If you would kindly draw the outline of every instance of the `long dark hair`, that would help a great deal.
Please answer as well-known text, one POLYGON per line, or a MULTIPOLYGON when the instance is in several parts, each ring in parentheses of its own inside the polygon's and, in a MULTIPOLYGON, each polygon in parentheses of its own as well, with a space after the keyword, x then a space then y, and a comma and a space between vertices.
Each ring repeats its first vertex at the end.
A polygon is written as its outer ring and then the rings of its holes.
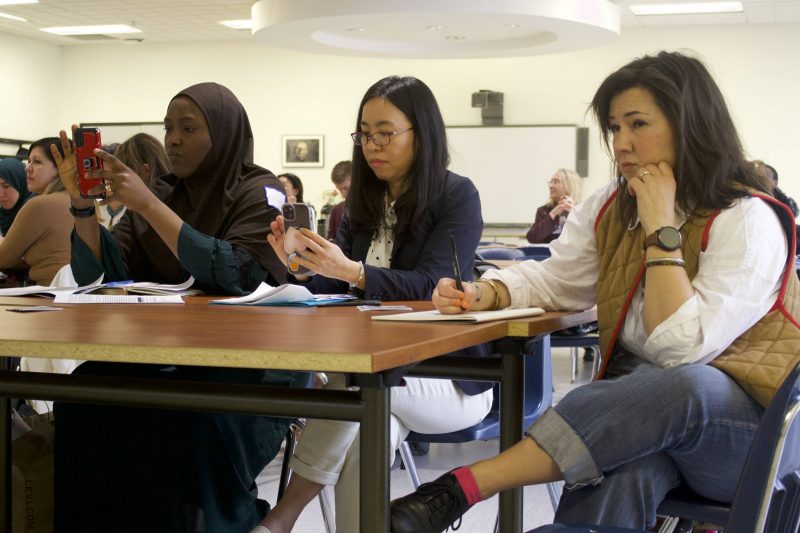
POLYGON ((292 173, 283 173, 278 176, 279 180, 282 177, 286 178, 291 184, 293 189, 297 189, 296 202, 303 203, 303 185, 301 179, 296 175, 292 173))
MULTIPOLYGON (((686 213, 692 213, 729 207, 735 199, 747 196, 747 187, 769 194, 769 186, 745 158, 739 137, 721 91, 704 65, 698 60, 680 53, 663 51, 654 56, 644 56, 633 61, 610 75, 602 82, 593 99, 590 108, 597 120, 606 146, 612 153, 609 111, 612 99, 626 90, 633 88, 643 88, 652 95, 659 108, 665 115, 673 130, 676 161, 673 170, 676 180, 676 200, 678 207, 686 213)), ((635 220, 637 214, 636 199, 626 194, 620 194, 618 198, 622 217, 627 223, 635 220)), ((617 180, 620 187, 624 187, 625 181, 617 169, 617 180)))
MULTIPOLYGON (((361 102, 356 122, 356 131, 360 131, 363 109, 366 103, 373 98, 385 98, 402 112, 412 125, 415 138, 414 159, 407 178, 407 187, 395 203, 397 218, 395 233, 398 238, 408 229, 414 226, 425 211, 443 191, 449 160, 444 122, 438 105, 430 88, 417 78, 392 76, 378 81, 367 90, 361 102)), ((347 201, 352 227, 376 232, 384 220, 384 209, 387 184, 377 177, 369 166, 360 146, 354 146, 352 160, 353 164, 351 187, 347 201)))

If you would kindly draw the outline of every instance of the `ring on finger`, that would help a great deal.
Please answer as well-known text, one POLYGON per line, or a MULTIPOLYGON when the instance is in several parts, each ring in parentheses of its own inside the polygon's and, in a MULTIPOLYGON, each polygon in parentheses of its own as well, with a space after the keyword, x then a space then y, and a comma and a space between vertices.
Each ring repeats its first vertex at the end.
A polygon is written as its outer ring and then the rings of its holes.
POLYGON ((643 169, 638 173, 636 177, 642 179, 647 175, 651 175, 651 172, 645 169, 643 169))
POLYGON ((113 193, 112 187, 110 182, 105 182, 105 184, 104 184, 106 192, 111 193, 113 193))

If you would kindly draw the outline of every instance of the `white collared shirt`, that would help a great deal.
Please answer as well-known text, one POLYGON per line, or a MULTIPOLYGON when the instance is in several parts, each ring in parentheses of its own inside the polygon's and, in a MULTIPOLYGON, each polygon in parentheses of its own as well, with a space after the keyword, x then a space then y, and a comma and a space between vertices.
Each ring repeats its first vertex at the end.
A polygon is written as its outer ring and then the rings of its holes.
MULTIPOLYGON (((713 359, 769 311, 777 298, 787 254, 787 241, 776 214, 764 201, 755 197, 735 201, 732 207, 721 211, 712 224, 707 249, 700 254, 698 272, 692 282, 694 294, 648 336, 643 321, 643 292, 641 288, 635 292, 619 338, 626 349, 655 364, 664 367, 693 362, 705 363, 713 359)), ((539 306, 549 310, 583 310, 596 305, 596 288, 599 266, 594 224, 601 208, 616 188, 616 184, 610 183, 573 209, 560 238, 550 243, 551 258, 543 262, 526 261, 504 270, 488 271, 484 277, 502 280, 509 288, 513 307, 539 306)), ((686 219, 679 216, 680 224, 686 219)))

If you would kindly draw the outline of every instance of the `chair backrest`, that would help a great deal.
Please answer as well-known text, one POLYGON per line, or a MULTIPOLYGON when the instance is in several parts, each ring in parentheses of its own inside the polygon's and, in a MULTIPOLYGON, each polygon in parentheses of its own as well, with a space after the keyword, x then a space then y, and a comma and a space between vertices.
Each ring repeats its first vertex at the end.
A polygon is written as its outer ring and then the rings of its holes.
POLYGON ((492 248, 478 248, 477 253, 482 260, 512 260, 526 257, 525 254, 521 249, 510 247, 496 247, 492 248))
POLYGON ((738 484, 726 530, 727 533, 787 533, 796 532, 800 523, 800 416, 800 365, 789 374, 765 411, 738 484))
MULTIPOLYGON (((525 391, 525 401, 523 425, 521 432, 542 415, 552 402, 552 372, 549 336, 545 336, 537 341, 528 341, 524 353, 525 391)), ((412 432, 408 435, 406 440, 410 442, 457 443, 495 438, 499 436, 499 389, 496 384, 493 389, 494 397, 494 403, 488 415, 479 423, 463 430, 441 434, 423 434, 412 432)))

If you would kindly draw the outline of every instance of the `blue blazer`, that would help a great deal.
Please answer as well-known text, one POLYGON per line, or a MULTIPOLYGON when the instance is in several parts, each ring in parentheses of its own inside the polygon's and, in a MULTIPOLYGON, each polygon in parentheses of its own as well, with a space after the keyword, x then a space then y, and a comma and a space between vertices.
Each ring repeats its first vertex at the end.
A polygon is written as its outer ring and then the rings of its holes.
MULTIPOLYGON (((449 234, 454 235, 462 277, 466 282, 473 279, 475 253, 482 233, 483 227, 479 194, 473 183, 467 178, 448 172, 443 193, 425 213, 416 227, 406 232, 404 236, 394 242, 391 260, 391 269, 365 265, 365 298, 381 300, 429 300, 438 280, 445 277, 454 278, 454 273, 450 253, 449 234)), ((335 240, 346 256, 356 261, 365 260, 374 235, 366 230, 353 230, 350 225, 349 214, 345 214, 335 240)), ((317 275, 306 285, 312 293, 346 293, 350 286, 345 282, 317 275)))
MULTIPOLYGON (((466 281, 473 281, 475 253, 483 230, 483 224, 479 194, 473 183, 467 178, 448 172, 443 193, 424 214, 420 223, 392 245, 391 269, 365 265, 366 282, 364 295, 367 299, 388 300, 430 300, 438 280, 445 277, 453 278, 454 274, 450 251, 449 234, 454 236, 462 278, 466 281)), ((351 229, 349 215, 345 213, 335 240, 347 257, 357 261, 365 260, 374 235, 368 231, 351 229)), ((312 293, 344 293, 350 288, 346 282, 316 275, 306 285, 312 293)), ((473 395, 481 393, 491 388, 492 383, 456 380, 455 382, 466 394, 473 395)), ((483 344, 451 354, 472 357, 486 357, 490 355, 489 345, 483 344)))

